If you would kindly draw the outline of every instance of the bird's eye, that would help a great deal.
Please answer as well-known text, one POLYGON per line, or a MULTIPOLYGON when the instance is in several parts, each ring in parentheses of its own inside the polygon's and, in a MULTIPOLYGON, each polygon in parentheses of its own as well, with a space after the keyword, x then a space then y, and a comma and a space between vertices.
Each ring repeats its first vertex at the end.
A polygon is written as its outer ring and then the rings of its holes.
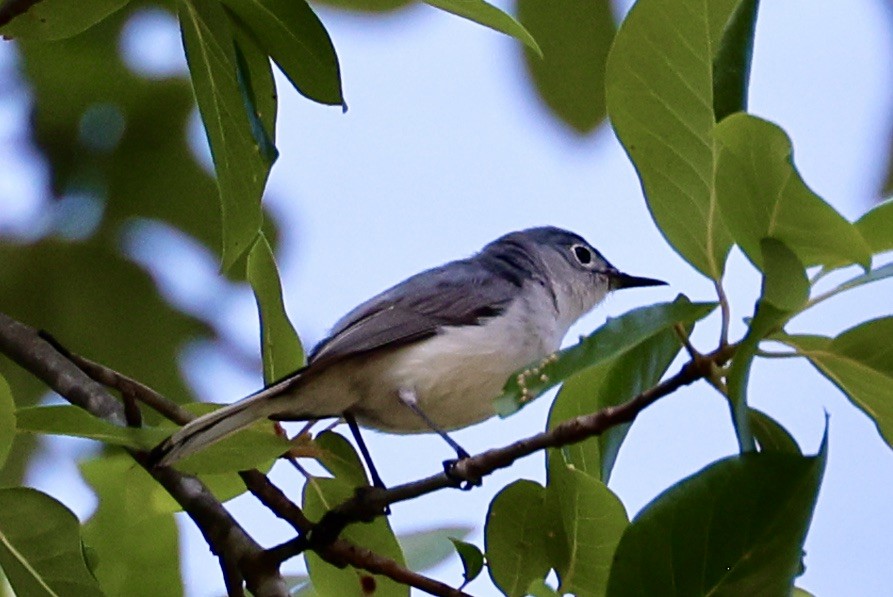
POLYGON ((582 245, 575 245, 570 248, 578 262, 582 265, 589 265, 593 260, 593 256, 592 251, 588 248, 582 245))

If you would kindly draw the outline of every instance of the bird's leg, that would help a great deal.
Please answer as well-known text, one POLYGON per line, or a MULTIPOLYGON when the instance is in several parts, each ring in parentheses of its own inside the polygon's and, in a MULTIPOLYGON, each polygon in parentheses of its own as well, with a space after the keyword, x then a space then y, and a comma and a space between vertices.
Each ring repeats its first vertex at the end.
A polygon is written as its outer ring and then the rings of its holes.
POLYGON ((387 489, 378 473, 376 468, 372 462, 371 455, 362 437, 356 420, 353 414, 346 412, 342 415, 348 425, 352 435, 357 443, 362 456, 372 479, 372 485, 381 489, 387 489))
MULTIPOLYGON (((372 460, 371 455, 361 435, 356 419, 352 413, 344 412, 343 416, 360 450, 367 468, 372 479, 373 486, 383 490, 387 489, 380 476, 372 460)), ((385 505, 383 512, 386 516, 391 514, 390 506, 385 505)))
POLYGON ((458 461, 464 459, 469 458, 470 454, 464 449, 434 422, 421 408, 418 403, 418 399, 414 390, 402 388, 398 392, 398 396, 401 402, 412 410, 416 415, 420 417, 431 430, 435 432, 452 448, 456 451, 457 459, 453 460, 447 460, 443 462, 445 474, 459 483, 459 487, 464 490, 468 490, 472 487, 481 485, 481 480, 465 478, 457 474, 455 466, 458 461))

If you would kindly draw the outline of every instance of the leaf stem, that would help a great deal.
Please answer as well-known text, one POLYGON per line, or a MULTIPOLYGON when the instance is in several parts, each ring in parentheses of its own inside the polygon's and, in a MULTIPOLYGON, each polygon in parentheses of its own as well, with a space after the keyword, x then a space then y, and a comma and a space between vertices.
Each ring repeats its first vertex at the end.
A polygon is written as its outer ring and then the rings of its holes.
POLYGON ((721 280, 717 279, 714 283, 720 306, 721 316, 720 348, 728 347, 728 340, 731 314, 729 302, 723 286, 721 280))

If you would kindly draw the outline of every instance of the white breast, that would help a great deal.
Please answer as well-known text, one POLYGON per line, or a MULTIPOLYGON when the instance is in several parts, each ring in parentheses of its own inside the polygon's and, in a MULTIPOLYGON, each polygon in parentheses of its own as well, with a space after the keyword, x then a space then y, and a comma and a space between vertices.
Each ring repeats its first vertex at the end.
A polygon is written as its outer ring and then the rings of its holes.
POLYGON ((515 302, 502 314, 479 325, 446 328, 433 337, 369 360, 355 385, 365 389, 359 402, 351 409, 364 425, 396 433, 426 432, 430 430, 418 416, 398 400, 397 391, 402 388, 415 391, 420 408, 440 427, 446 430, 464 427, 481 421, 494 415, 493 402, 512 373, 526 365, 543 358, 558 348, 567 328, 556 316, 551 297, 544 289, 537 287, 536 291, 528 294, 528 300, 515 302))

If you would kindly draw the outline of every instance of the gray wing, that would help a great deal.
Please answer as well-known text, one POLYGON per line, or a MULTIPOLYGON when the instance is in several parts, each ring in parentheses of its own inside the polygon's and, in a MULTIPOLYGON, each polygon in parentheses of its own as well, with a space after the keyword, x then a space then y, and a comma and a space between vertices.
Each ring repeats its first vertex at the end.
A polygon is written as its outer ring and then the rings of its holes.
POLYGON ((429 337, 445 326, 475 325, 482 319, 497 315, 505 309, 519 291, 518 283, 487 270, 474 259, 455 262, 418 274, 367 301, 350 312, 336 324, 330 336, 313 349, 309 361, 314 366, 326 364, 388 345, 397 346, 429 337))

